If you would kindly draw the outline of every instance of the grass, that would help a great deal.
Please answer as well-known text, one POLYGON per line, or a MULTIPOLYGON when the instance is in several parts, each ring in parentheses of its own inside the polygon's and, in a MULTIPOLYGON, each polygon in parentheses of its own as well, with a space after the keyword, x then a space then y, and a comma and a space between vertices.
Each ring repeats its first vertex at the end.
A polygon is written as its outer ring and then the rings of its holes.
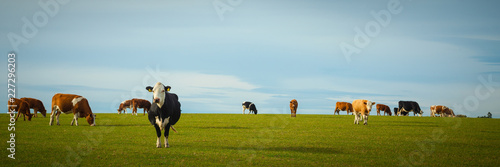
POLYGON ((79 119, 80 127, 70 126, 72 115, 60 115, 61 126, 48 126, 49 118, 33 118, 31 122, 19 120, 15 124, 16 160, 8 158, 7 142, 11 132, 7 131, 9 115, 0 113, 0 124, 5 126, 0 132, 0 140, 5 142, 0 166, 153 166, 165 165, 184 166, 402 166, 500 166, 500 119, 454 118, 407 117, 370 116, 367 126, 353 124, 354 116, 339 115, 297 115, 296 119, 287 115, 268 115, 264 114, 254 115, 228 114, 183 114, 176 127, 179 133, 170 132, 170 148, 155 148, 156 138, 155 130, 149 123, 146 116, 139 115, 97 114, 96 127, 90 127, 84 119, 79 119))

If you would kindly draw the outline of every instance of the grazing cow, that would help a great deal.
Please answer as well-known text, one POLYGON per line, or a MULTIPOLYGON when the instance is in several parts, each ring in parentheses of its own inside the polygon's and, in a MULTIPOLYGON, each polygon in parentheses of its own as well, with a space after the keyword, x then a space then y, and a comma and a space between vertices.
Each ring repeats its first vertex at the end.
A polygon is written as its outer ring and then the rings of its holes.
POLYGON ((451 116, 455 117, 455 115, 453 111, 453 110, 445 106, 439 105, 433 105, 430 107, 431 113, 431 117, 435 117, 437 113, 438 115, 439 113, 440 117, 445 117, 449 115, 451 118, 451 116))
POLYGON ((381 104, 377 104, 376 107, 377 111, 377 115, 381 115, 380 112, 380 111, 384 111, 384 116, 385 116, 387 112, 387 115, 392 116, 391 110, 390 109, 387 105, 381 104))
POLYGON ((176 131, 172 126, 176 124, 176 122, 180 119, 181 113, 181 105, 178 100, 178 95, 168 92, 169 89, 159 82, 153 87, 149 86, 145 88, 150 92, 153 92, 153 104, 151 104, 151 108, 148 112, 148 118, 151 124, 155 127, 157 135, 157 140, 156 147, 161 149, 161 130, 165 129, 164 135, 164 139, 165 147, 168 148, 169 146, 168 139, 170 127, 175 131, 176 131))
POLYGON ((52 112, 51 112, 49 125, 52 125, 54 120, 53 120, 56 115, 57 125, 60 125, 59 121, 59 117, 61 113, 69 114, 72 113, 74 114, 74 118, 72 119, 71 126, 74 122, 78 127, 78 118, 86 118, 86 119, 90 126, 95 126, 95 114, 93 114, 87 99, 83 97, 78 95, 68 94, 64 94, 58 93, 53 96, 52 101, 52 112))
POLYGON ((355 116, 354 124, 359 124, 359 122, 363 117, 364 121, 364 125, 367 125, 368 116, 370 112, 372 107, 375 103, 368 100, 363 100, 357 99, 359 100, 354 100, 352 104, 353 108, 353 112, 355 116))
POLYGON ((423 112, 420 107, 418 103, 414 101, 399 101, 399 106, 398 115, 401 115, 405 113, 403 112, 407 112, 409 115, 409 112, 414 112, 414 117, 415 115, 415 114, 419 114, 420 118, 422 116, 423 112))
POLYGON ((298 103, 296 99, 294 99, 290 101, 290 107, 291 113, 291 117, 296 117, 297 107, 298 109, 298 103))
POLYGON ((137 108, 143 108, 144 110, 143 116, 144 114, 145 116, 146 111, 147 113, 151 107, 151 103, 147 100, 143 99, 132 99, 132 103, 133 109, 132 116, 135 113, 137 116, 137 108))
POLYGON ((32 108, 34 111, 34 117, 37 117, 37 112, 39 112, 44 116, 42 117, 46 117, 46 110, 43 104, 40 100, 37 99, 24 97, 20 99, 28 102, 30 110, 32 108))
POLYGON ((445 117, 455 117, 455 114, 453 110, 451 109, 444 111, 443 114, 445 117))
POLYGON ((23 117, 24 122, 26 120, 26 116, 28 117, 28 121, 31 121, 32 116, 33 116, 30 112, 29 103, 21 99, 14 98, 10 98, 8 102, 8 112, 18 112, 18 113, 15 119, 17 121, 18 118, 21 114, 25 115, 23 117))
POLYGON ((120 104, 120 105, 117 111, 118 111, 118 115, 119 113, 120 115, 123 110, 124 114, 126 114, 126 110, 127 108, 131 109, 133 107, 132 104, 132 100, 126 100, 121 103, 120 104))
POLYGON ((334 112, 334 116, 336 112, 338 116, 339 115, 339 111, 345 111, 347 112, 347 116, 351 111, 352 114, 353 110, 353 107, 351 103, 347 102, 337 102, 336 105, 334 112))
POLYGON ((255 114, 257 114, 257 110, 255 104, 251 102, 247 101, 246 101, 242 103, 243 113, 244 114, 245 114, 245 110, 247 109, 249 110, 249 114, 253 112, 255 114))

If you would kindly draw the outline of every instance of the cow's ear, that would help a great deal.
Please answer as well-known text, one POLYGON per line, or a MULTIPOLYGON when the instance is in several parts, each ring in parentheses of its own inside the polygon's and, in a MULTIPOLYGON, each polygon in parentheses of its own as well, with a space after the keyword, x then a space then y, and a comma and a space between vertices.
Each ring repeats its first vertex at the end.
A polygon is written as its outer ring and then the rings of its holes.
POLYGON ((148 90, 148 92, 152 92, 153 91, 153 87, 149 86, 148 87, 147 85, 146 90, 148 90))
POLYGON ((165 89, 168 93, 169 92, 171 88, 170 86, 166 86, 165 89))
POLYGON ((365 105, 367 105, 367 102, 364 102, 365 105))
POLYGON ((377 104, 374 102, 372 102, 372 105, 377 104))

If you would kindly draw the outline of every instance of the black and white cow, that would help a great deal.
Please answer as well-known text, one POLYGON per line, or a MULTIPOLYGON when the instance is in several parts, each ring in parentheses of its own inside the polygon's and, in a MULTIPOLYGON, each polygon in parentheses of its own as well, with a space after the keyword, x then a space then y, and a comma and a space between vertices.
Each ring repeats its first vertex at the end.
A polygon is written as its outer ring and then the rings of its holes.
POLYGON ((165 87, 162 83, 158 82, 154 87, 149 86, 145 88, 150 92, 153 92, 153 102, 149 111, 148 112, 148 118, 151 124, 155 127, 157 135, 157 145, 156 143, 157 148, 161 148, 161 130, 165 129, 164 135, 164 139, 165 147, 169 147, 168 139, 170 127, 175 131, 175 130, 172 126, 176 124, 179 119, 181 115, 181 105, 178 100, 178 95, 171 93, 169 93, 170 87, 165 87))
POLYGON ((253 112, 255 114, 257 114, 257 110, 255 104, 251 102, 246 101, 242 103, 243 113, 244 114, 245 114, 245 110, 247 109, 249 110, 249 114, 253 112))
POLYGON ((409 112, 414 112, 414 116, 416 114, 419 114, 420 118, 422 116, 423 112, 420 107, 418 103, 414 101, 399 101, 399 106, 398 115, 404 115, 405 113, 409 114, 409 112))

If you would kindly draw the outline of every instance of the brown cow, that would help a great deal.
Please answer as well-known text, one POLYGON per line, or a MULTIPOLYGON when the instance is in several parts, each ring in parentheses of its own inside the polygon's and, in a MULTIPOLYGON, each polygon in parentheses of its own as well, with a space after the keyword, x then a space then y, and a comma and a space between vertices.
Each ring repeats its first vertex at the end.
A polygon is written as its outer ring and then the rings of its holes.
POLYGON ((28 117, 28 121, 31 121, 32 116, 33 116, 30 112, 29 106, 28 102, 25 101, 20 99, 15 98, 11 98, 8 102, 8 112, 18 112, 18 113, 15 119, 17 122, 18 117, 22 114, 24 115, 23 118, 24 122, 26 120, 26 116, 28 117))
POLYGON ((355 116, 354 124, 359 124, 359 122, 363 117, 364 121, 364 125, 367 125, 368 116, 370 112, 372 107, 375 103, 368 100, 364 100, 358 99, 359 100, 354 100, 352 104, 353 108, 353 112, 355 116))
POLYGON ((75 121, 78 127, 78 117, 84 118, 85 117, 90 126, 95 126, 95 116, 92 112, 87 99, 83 97, 78 95, 68 94, 62 94, 58 93, 53 96, 52 101, 52 112, 51 112, 49 125, 52 125, 54 116, 56 115, 57 125, 59 125, 59 117, 61 112, 66 114, 73 113, 74 117, 71 123, 72 126, 75 121))
POLYGON ((387 115, 392 116, 391 110, 390 109, 387 105, 381 104, 377 104, 376 106, 377 112, 377 116, 382 114, 380 114, 380 111, 384 111, 384 116, 385 116, 387 112, 387 115))
POLYGON ((430 107, 431 113, 431 117, 436 117, 436 114, 439 114, 441 118, 442 117, 455 117, 453 110, 445 106, 441 105, 433 105, 430 107))
POLYGON ((298 109, 298 103, 296 99, 294 99, 290 101, 290 107, 291 113, 291 117, 296 117, 297 107, 298 109))
POLYGON ((126 100, 122 102, 119 107, 117 111, 118 111, 118 115, 119 113, 120 115, 123 110, 124 114, 126 114, 126 110, 127 108, 132 109, 133 105, 132 107, 132 100, 126 100))
POLYGON ((137 116, 137 108, 144 108, 144 114, 143 114, 144 116, 146 112, 148 112, 151 107, 151 103, 147 100, 143 99, 132 99, 132 104, 133 108, 132 115, 135 113, 137 116))
POLYGON ((337 102, 336 105, 334 112, 334 116, 336 112, 339 116, 339 111, 347 111, 347 115, 351 112, 352 114, 353 110, 353 107, 351 103, 347 102, 337 102))
POLYGON ((46 110, 43 104, 40 100, 37 99, 24 97, 20 99, 28 102, 29 106, 30 109, 31 107, 34 111, 34 117, 37 117, 37 112, 39 112, 44 116, 42 117, 46 117, 46 110))

